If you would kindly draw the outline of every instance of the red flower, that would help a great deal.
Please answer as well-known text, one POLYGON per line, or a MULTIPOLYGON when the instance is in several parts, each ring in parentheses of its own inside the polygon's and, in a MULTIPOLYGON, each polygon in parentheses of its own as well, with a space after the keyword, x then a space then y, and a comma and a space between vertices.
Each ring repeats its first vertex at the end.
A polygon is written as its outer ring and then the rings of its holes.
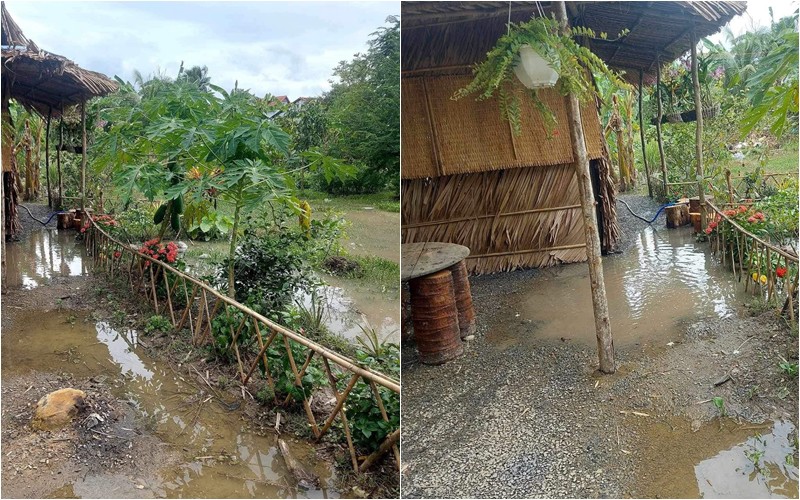
POLYGON ((119 258, 121 257, 121 252, 119 251, 115 251, 114 254, 114 258, 118 259, 119 258))
POLYGON ((705 229, 705 233, 710 235, 713 230, 713 229, 710 225, 705 229))
POLYGON ((757 220, 755 216, 752 216, 747 219, 748 222, 753 223, 757 222, 757 220))
POLYGON ((786 275, 787 271, 788 270, 784 267, 778 267, 776 270, 776 274, 778 278, 782 278, 786 275))
POLYGON ((762 212, 756 212, 754 215, 755 218, 759 220, 764 220, 765 218, 765 217, 762 212))
POLYGON ((740 205, 738 211, 740 212, 738 213, 743 213, 747 212, 747 207, 743 205, 740 205))

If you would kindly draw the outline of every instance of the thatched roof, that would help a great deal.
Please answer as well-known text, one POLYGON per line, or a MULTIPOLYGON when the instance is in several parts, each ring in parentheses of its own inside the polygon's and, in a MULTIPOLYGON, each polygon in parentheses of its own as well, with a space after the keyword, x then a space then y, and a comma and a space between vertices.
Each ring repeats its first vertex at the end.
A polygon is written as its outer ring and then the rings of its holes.
POLYGON ((3 1, 2 8, 2 66, 3 90, 8 92, 9 96, 27 108, 46 116, 51 107, 54 116, 59 115, 64 108, 83 102, 93 97, 105 95, 118 89, 117 83, 100 73, 84 69, 65 57, 42 50, 32 41, 27 38, 8 12, 3 1))
MULTIPOLYGON (((746 2, 705 1, 701 2, 656 2, 566 2, 571 25, 588 27, 597 32, 606 32, 612 39, 625 28, 631 31, 627 36, 615 41, 591 40, 589 44, 592 50, 612 68, 638 74, 640 68, 647 74, 654 72, 657 55, 664 62, 672 61, 690 49, 692 29, 699 39, 715 33, 735 16, 746 12, 746 2)), ((402 18, 402 69, 407 73, 433 68, 447 68, 448 74, 469 73, 469 66, 481 60, 499 37, 505 33, 510 9, 512 22, 522 22, 541 14, 551 15, 551 2, 516 1, 512 2, 428 2, 404 1, 401 8, 402 18)))

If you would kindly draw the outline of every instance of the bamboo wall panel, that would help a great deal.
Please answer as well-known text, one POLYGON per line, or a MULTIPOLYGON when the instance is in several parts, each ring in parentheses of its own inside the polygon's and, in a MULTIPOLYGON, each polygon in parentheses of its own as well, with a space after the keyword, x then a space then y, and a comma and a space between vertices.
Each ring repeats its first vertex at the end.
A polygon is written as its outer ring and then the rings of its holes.
POLYGON ((472 253, 467 260, 468 272, 476 274, 504 271, 526 267, 543 267, 565 262, 585 261, 586 255, 577 184, 573 168, 570 164, 544 167, 535 167, 403 181, 402 228, 402 243, 433 241, 457 243, 469 247, 472 253))
MULTIPOLYGON (((402 178, 413 179, 463 173, 472 173, 514 168, 565 164, 573 162, 568 132, 565 126, 567 120, 563 97, 554 89, 539 90, 539 97, 555 114, 557 123, 550 138, 546 132, 542 119, 526 89, 520 85, 515 89, 521 96, 522 131, 517 137, 512 134, 510 124, 502 118, 496 98, 477 102, 472 96, 456 101, 451 99, 455 91, 467 85, 471 78, 465 75, 403 78, 402 113, 403 118, 402 139, 402 178)), ((595 159, 602 156, 600 125, 594 103, 588 100, 583 106, 582 113, 589 157, 595 159)))
POLYGON ((424 83, 422 79, 409 79, 403 81, 401 88, 401 124, 402 136, 401 161, 404 170, 408 166, 413 166, 417 177, 437 177, 438 172, 433 149, 434 145, 430 121, 428 115, 424 89, 424 83))

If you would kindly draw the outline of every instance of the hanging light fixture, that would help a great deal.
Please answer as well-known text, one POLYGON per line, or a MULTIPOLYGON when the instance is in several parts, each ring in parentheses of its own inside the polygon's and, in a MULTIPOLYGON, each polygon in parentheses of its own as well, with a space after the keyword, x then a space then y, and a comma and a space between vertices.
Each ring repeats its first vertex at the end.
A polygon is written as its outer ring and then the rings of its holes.
POLYGON ((556 83, 559 77, 558 72, 535 50, 528 44, 521 46, 519 55, 520 61, 515 65, 514 70, 515 74, 525 87, 531 89, 549 87, 553 87, 556 83))

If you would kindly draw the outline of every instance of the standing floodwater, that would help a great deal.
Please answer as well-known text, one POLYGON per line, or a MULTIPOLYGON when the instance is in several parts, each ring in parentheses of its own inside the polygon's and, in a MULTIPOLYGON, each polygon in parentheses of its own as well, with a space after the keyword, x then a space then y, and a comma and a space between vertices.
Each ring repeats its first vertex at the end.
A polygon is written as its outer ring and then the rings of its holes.
POLYGON ((3 496, 28 496, 20 488, 36 483, 38 496, 79 497, 154 497, 329 498, 339 496, 329 485, 334 479, 332 467, 316 458, 314 446, 285 437, 295 458, 311 469, 321 482, 310 489, 298 487, 284 465, 274 432, 263 428, 244 408, 242 397, 205 385, 202 378, 191 376, 184 367, 149 357, 140 346, 151 341, 130 328, 117 328, 76 307, 80 302, 101 310, 106 295, 95 294, 83 243, 75 240, 76 231, 33 231, 22 241, 7 244, 7 292, 3 299, 4 316, 13 310, 12 319, 5 321, 2 336, 3 433, 4 465, 3 496), (90 404, 104 403, 115 419, 111 427, 92 427, 83 422, 75 423, 82 429, 76 441, 61 434, 36 433, 26 426, 37 398, 66 384, 78 384, 90 391, 90 404), (112 467, 110 462, 134 464, 129 469, 112 467), (30 482, 25 473, 35 474, 43 479, 30 482), (71 459, 64 466, 56 458, 71 459))
MULTIPOLYGON (((682 326, 691 321, 707 317, 722 318, 734 315, 746 296, 741 287, 710 255, 707 244, 697 242, 690 228, 670 230, 647 227, 636 236, 635 243, 625 253, 603 257, 605 285, 614 340, 617 345, 637 343, 659 345, 678 340, 682 326)), ((584 262, 544 270, 539 277, 522 284, 515 300, 508 308, 515 313, 491 329, 487 337, 501 347, 513 342, 540 339, 559 339, 595 344, 595 334, 588 269, 584 262), (516 324, 534 328, 508 328, 516 324)))

